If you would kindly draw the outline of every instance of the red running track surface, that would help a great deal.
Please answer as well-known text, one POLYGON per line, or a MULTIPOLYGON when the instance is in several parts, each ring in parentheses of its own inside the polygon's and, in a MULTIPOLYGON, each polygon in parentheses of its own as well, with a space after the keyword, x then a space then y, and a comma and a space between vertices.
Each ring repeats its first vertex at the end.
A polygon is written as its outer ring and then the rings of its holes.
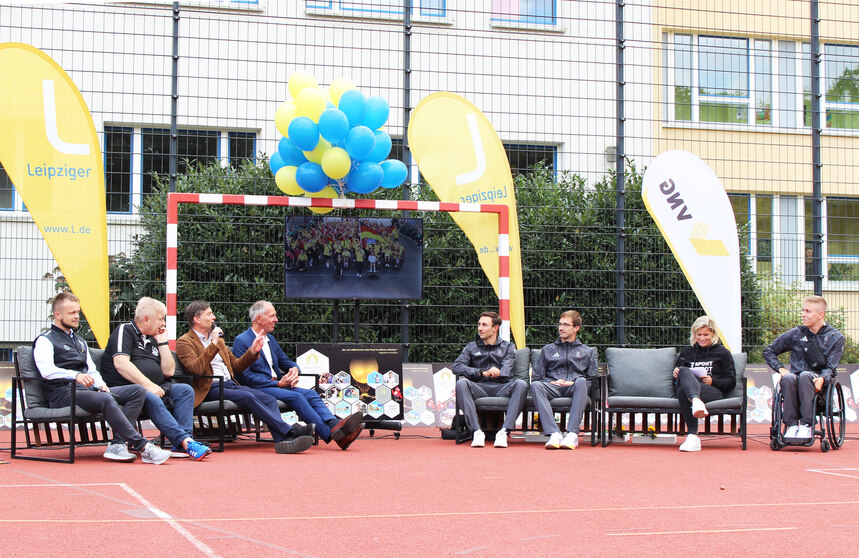
MULTIPOLYGON (((705 438, 701 453, 681 454, 675 446, 614 445, 592 448, 586 442, 575 451, 545 451, 541 444, 512 440, 508 449, 474 448, 439 439, 436 429, 406 429, 399 440, 380 430, 375 437, 362 436, 347 452, 323 443, 299 455, 276 455, 271 444, 242 441, 229 443, 224 454, 213 454, 201 462, 173 459, 160 466, 106 462, 101 447, 80 448, 74 466, 15 460, 0 466, 0 556, 316 556, 320 557, 507 556, 819 556, 854 555, 859 528, 859 430, 851 425, 844 448, 823 454, 818 447, 770 451, 766 428, 753 426, 747 452, 732 438, 705 438)), ((9 460, 9 432, 0 433, 0 459, 9 460)))

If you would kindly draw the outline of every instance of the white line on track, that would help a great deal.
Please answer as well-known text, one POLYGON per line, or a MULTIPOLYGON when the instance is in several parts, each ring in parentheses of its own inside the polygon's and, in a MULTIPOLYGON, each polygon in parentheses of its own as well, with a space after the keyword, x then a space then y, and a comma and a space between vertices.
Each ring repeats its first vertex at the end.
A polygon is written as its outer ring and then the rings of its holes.
POLYGON ((844 474, 836 471, 852 471, 856 472, 859 471, 859 468, 840 468, 838 469, 808 469, 809 473, 810 472, 825 474, 836 476, 840 476, 855 479, 859 479, 859 473, 852 474, 844 474))
POLYGON ((28 484, 0 485, 0 488, 76 488, 102 486, 118 486, 131 496, 156 517, 162 520, 175 530, 205 555, 211 558, 217 558, 218 556, 212 549, 193 535, 171 516, 165 512, 156 507, 131 487, 124 483, 52 483, 48 484, 28 484))

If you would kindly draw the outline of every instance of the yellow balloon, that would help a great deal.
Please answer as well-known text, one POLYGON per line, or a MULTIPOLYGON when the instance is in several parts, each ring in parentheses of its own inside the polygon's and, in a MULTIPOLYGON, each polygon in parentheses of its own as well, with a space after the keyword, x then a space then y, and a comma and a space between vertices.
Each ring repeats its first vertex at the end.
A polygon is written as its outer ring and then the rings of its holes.
POLYGON ((285 101, 276 109, 275 120, 276 128, 283 136, 288 137, 288 127, 290 123, 296 115, 296 107, 291 101, 285 101))
POLYGON ((288 80, 288 89, 293 98, 296 99, 302 90, 308 87, 318 88, 318 84, 313 75, 306 71, 302 70, 297 70, 291 74, 288 80))
MULTIPOLYGON (((333 199, 338 197, 338 193, 337 190, 330 186, 328 186, 319 192, 311 194, 307 194, 307 197, 329 198, 333 199)), ((317 214, 325 214, 331 212, 334 208, 316 208, 312 207, 308 209, 317 214)))
POLYGON ((330 84, 329 91, 332 101, 338 107, 340 98, 344 92, 356 88, 355 84, 348 78, 340 77, 342 78, 337 78, 330 84))
POLYGON ((320 115, 327 107, 327 97, 324 92, 317 87, 307 87, 301 91, 295 101, 296 113, 299 116, 303 116, 309 118, 313 121, 318 123, 320 115))
POLYGON ((314 150, 310 151, 305 151, 303 152, 308 161, 314 162, 318 164, 321 164, 323 157, 328 150, 332 147, 330 143, 326 140, 320 136, 319 142, 314 150))
POLYGON ((323 172, 330 178, 336 180, 344 177, 349 173, 351 165, 351 159, 345 149, 338 147, 332 147, 325 152, 321 159, 321 164, 323 172))
POLYGON ((284 166, 275 174, 275 181, 278 188, 287 195, 295 196, 300 195, 305 192, 303 191, 296 181, 295 176, 297 168, 296 166, 284 166))

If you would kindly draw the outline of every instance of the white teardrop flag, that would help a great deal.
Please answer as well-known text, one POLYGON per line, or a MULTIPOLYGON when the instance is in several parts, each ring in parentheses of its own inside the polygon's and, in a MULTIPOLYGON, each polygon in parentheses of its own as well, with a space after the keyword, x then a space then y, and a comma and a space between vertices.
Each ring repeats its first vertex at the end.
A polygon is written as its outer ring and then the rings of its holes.
POLYGON ((676 150, 662 153, 655 158, 644 174, 642 190, 643 201, 673 253, 706 313, 715 320, 719 336, 726 347, 732 352, 742 352, 740 267, 738 234, 732 207, 723 186, 716 175, 707 164, 694 154, 684 151, 676 150))

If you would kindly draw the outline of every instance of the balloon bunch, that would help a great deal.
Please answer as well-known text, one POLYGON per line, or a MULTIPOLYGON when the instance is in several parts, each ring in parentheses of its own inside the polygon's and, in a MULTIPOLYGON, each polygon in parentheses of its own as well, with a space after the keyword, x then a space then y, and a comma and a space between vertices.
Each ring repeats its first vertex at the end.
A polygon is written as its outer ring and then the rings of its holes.
POLYGON ((288 86, 292 99, 283 102, 276 111, 275 122, 277 129, 284 137, 280 139, 277 151, 271 157, 269 163, 279 189, 289 195, 311 194, 315 197, 345 197, 347 192, 367 194, 380 187, 393 188, 400 186, 407 178, 407 167, 399 160, 387 159, 392 145, 390 135, 382 129, 389 116, 389 104, 380 96, 365 97, 347 78, 335 78, 327 91, 323 90, 312 75, 304 71, 296 71, 289 77, 288 86))

